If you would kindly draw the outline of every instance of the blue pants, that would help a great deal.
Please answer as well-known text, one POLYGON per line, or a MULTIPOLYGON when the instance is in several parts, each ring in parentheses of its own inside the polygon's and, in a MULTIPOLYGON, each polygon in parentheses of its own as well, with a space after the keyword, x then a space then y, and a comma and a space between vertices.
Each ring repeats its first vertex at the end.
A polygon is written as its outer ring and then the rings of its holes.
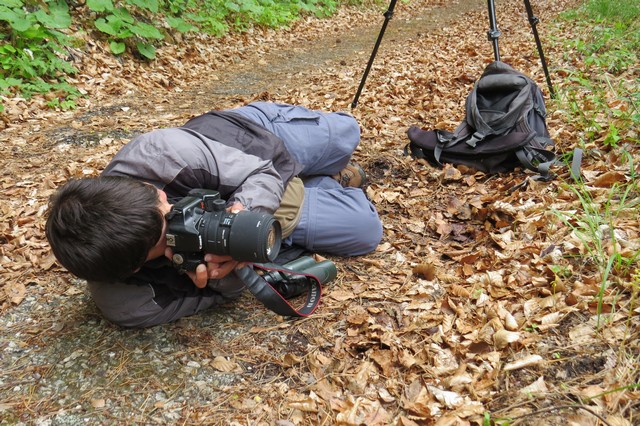
POLYGON ((375 209, 360 188, 344 188, 331 177, 343 169, 348 163, 360 140, 360 129, 356 120, 348 114, 339 112, 325 113, 298 106, 258 102, 232 110, 263 126, 283 140, 289 152, 304 168, 300 175, 305 184, 305 198, 300 223, 285 243, 298 245, 310 250, 345 256, 361 255, 374 250, 382 239, 382 225, 375 209))

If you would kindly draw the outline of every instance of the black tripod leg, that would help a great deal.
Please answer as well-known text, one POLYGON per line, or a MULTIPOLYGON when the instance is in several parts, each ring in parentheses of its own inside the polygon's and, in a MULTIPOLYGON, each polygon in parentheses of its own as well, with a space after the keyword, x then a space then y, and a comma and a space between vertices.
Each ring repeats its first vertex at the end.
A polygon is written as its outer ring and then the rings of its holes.
POLYGON ((500 62, 500 54, 499 50, 498 39, 501 34, 497 27, 496 13, 495 9, 495 5, 493 0, 488 0, 488 10, 490 26, 490 29, 487 34, 490 41, 492 41, 494 53, 495 60, 500 62))
POLYGON ((555 97, 555 93, 552 84, 547 66, 547 65, 539 35, 537 29, 537 25, 539 22, 539 20, 534 14, 529 0, 524 0, 525 6, 534 37, 537 48, 545 75, 547 84, 548 85, 551 97, 555 97))
POLYGON ((376 55, 387 27, 388 23, 391 19, 393 15, 395 6, 397 0, 391 0, 390 4, 387 11, 384 14, 385 19, 371 55, 369 61, 367 65, 354 99, 351 105, 351 108, 355 108, 357 106, 358 100, 362 91, 376 55))

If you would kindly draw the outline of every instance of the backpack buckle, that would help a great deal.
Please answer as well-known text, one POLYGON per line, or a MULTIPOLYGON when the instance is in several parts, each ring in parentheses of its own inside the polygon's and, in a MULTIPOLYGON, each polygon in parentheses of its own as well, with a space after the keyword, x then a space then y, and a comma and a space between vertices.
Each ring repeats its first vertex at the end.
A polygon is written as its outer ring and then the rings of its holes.
POLYGON ((475 148, 478 142, 482 141, 485 137, 485 135, 479 132, 475 132, 466 142, 471 147, 475 148))

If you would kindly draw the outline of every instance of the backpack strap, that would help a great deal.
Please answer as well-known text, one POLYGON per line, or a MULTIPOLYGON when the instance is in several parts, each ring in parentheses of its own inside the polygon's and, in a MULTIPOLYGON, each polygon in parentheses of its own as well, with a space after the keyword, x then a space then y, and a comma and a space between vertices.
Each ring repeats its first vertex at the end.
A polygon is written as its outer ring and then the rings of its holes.
POLYGON ((536 172, 541 175, 534 177, 535 180, 539 180, 548 181, 552 179, 550 172, 551 167, 556 163, 556 156, 554 152, 545 149, 545 147, 554 145, 552 139, 538 136, 535 131, 529 134, 528 138, 529 142, 520 149, 515 152, 516 155, 521 164, 528 169, 536 172))
POLYGON ((522 165, 530 170, 538 172, 540 175, 533 178, 536 180, 540 180, 547 181, 551 180, 550 169, 556 162, 555 154, 552 152, 544 149, 536 148, 524 148, 519 150, 515 153, 522 165))
POLYGON ((425 131, 414 126, 413 125, 409 132, 416 136, 410 139, 410 143, 405 146, 404 151, 404 155, 410 155, 415 158, 432 161, 434 158, 437 164, 442 165, 440 161, 441 155, 444 149, 446 149, 460 142, 454 138, 454 133, 442 130, 435 130, 425 131), (423 148, 428 149, 433 145, 433 159, 426 156, 423 148))
POLYGON ((573 155, 571 167, 571 175, 574 181, 578 182, 582 176, 580 171, 583 154, 582 149, 578 148, 574 148, 573 155))
POLYGON ((440 160, 443 150, 448 148, 460 142, 454 135, 449 132, 438 130, 435 131, 436 140, 436 144, 434 150, 434 158, 438 164, 442 165, 440 160))

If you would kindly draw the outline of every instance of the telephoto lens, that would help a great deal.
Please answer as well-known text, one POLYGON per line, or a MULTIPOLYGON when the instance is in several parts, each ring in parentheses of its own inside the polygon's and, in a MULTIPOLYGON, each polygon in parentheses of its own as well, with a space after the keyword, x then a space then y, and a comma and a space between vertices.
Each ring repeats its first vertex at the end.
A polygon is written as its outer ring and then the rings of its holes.
POLYGON ((213 215, 203 222, 200 227, 204 242, 204 252, 218 254, 229 254, 235 261, 264 262, 273 261, 278 255, 281 244, 281 229, 279 223, 271 214, 245 211, 241 211, 237 213, 218 212, 219 216, 213 215))

